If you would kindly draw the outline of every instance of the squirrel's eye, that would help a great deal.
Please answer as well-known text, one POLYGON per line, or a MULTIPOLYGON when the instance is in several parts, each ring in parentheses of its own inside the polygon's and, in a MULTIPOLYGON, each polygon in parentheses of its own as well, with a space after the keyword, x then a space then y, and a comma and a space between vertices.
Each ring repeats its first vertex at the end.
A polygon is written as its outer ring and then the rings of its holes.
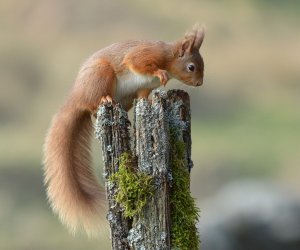
POLYGON ((190 72, 194 72, 195 68, 195 65, 192 63, 191 63, 187 65, 187 71, 190 72))

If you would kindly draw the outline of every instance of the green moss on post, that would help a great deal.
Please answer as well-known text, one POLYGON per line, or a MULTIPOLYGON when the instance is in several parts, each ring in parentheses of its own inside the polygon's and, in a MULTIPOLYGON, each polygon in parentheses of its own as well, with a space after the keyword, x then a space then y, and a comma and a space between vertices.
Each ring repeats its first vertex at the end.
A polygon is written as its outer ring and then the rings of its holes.
POLYGON ((194 250, 199 249, 200 242, 198 230, 195 225, 199 217, 199 210, 196 206, 195 201, 190 192, 190 177, 187 160, 185 154, 186 151, 184 142, 177 139, 175 135, 175 131, 171 131, 171 137, 170 135, 171 143, 171 155, 170 153, 171 160, 172 184, 170 196, 171 218, 171 243, 173 249, 188 250, 194 250))
POLYGON ((148 199, 152 197, 154 188, 153 185, 153 176, 145 174, 140 172, 136 172, 134 169, 132 157, 129 153, 124 153, 120 155, 119 164, 119 170, 110 177, 110 180, 118 186, 117 191, 115 198, 116 202, 124 209, 124 216, 127 218, 132 218, 140 213, 145 205, 148 199))

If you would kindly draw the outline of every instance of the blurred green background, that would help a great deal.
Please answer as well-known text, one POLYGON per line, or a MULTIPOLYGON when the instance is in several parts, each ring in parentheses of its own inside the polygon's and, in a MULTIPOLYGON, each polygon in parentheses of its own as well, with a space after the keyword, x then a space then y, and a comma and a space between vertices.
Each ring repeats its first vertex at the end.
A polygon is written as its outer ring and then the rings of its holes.
MULTIPOLYGON (((205 83, 201 88, 191 89, 173 80, 169 83, 169 88, 182 88, 190 93, 192 106, 192 131, 194 168, 192 174, 192 192, 201 209, 201 201, 217 192, 225 185, 234 180, 248 178, 273 181, 287 187, 299 196, 300 157, 300 2, 291 0, 282 1, 276 0, 206 0, 130 1, 28 0, 2 0, 0 4, 0 190, 0 249, 110 249, 108 236, 91 241, 84 236, 72 237, 49 209, 45 196, 41 159, 44 136, 52 116, 64 100, 72 84, 81 63, 93 52, 113 42, 131 39, 173 40, 180 38, 195 22, 206 23, 207 33, 201 51, 205 61, 205 83)), ((98 153, 100 146, 95 142, 95 166, 99 169, 102 160, 98 153)), ((205 217, 205 210, 200 216, 205 217)))

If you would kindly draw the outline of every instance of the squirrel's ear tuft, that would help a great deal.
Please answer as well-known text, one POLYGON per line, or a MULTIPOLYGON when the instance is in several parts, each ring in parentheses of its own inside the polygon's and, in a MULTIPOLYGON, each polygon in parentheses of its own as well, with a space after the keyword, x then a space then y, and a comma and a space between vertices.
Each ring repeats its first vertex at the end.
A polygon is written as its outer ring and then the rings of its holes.
POLYGON ((199 50, 201 46, 205 36, 205 26, 203 25, 200 26, 198 23, 194 25, 193 31, 195 32, 195 36, 194 47, 195 49, 199 50))

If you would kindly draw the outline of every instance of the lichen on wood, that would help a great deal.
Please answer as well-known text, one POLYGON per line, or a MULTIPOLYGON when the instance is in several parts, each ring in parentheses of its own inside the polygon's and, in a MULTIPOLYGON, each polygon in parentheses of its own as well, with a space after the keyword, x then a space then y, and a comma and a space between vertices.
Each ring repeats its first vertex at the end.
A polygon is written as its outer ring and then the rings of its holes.
POLYGON ((124 216, 122 207, 116 202, 115 197, 117 193, 117 186, 110 179, 111 176, 118 171, 119 165, 119 158, 122 153, 130 151, 130 142, 129 129, 130 123, 128 119, 127 114, 119 104, 114 106, 107 104, 100 106, 97 115, 97 119, 95 125, 95 133, 97 138, 101 141, 102 147, 102 153, 104 165, 104 171, 105 185, 108 203, 108 211, 107 218, 109 222, 111 230, 112 248, 114 250, 125 250, 130 249, 127 239, 130 223, 130 221, 124 216))
POLYGON ((166 104, 166 93, 158 91, 154 93, 152 103, 144 99, 137 101, 134 109, 135 125, 134 133, 135 139, 135 146, 134 151, 137 158, 137 168, 139 172, 153 176, 154 190, 153 196, 148 201, 142 212, 139 216, 134 217, 132 227, 129 232, 129 244, 135 249, 170 249, 170 231, 169 208, 169 147, 168 128, 166 104))

